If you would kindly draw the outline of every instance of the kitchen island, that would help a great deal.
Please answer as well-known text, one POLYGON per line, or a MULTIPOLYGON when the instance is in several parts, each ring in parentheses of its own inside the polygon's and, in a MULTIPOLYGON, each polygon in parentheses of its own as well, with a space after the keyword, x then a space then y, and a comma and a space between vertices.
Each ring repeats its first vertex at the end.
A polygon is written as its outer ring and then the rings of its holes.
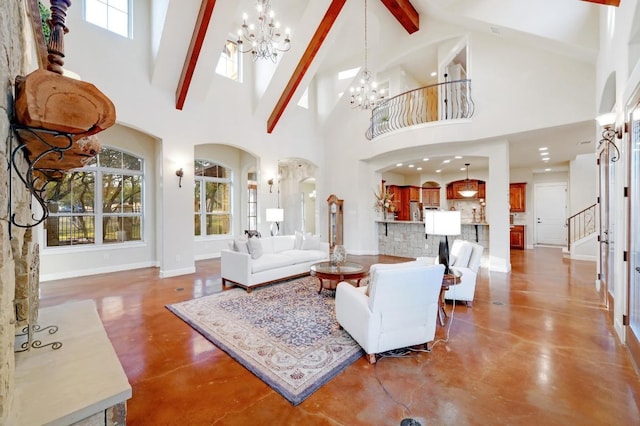
MULTIPOLYGON (((377 220, 376 225, 378 233, 378 248, 379 254, 412 258, 423 256, 429 256, 434 257, 438 255, 439 242, 441 237, 426 235, 424 222, 418 221, 377 220)), ((489 225, 486 223, 461 223, 461 235, 457 236, 449 236, 449 243, 452 244, 453 240, 458 239, 466 240, 476 242, 481 245, 488 251, 489 245, 489 225)))

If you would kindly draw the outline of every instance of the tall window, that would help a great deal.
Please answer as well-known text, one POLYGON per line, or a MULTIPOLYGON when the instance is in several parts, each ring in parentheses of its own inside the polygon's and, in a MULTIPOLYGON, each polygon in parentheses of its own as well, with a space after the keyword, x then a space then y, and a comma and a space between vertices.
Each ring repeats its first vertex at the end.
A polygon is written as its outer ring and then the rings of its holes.
POLYGON ((237 44, 227 39, 220 55, 216 68, 216 73, 235 81, 241 82, 241 56, 237 44))
POLYGON ((98 26, 125 37, 129 37, 130 33, 130 0, 84 0, 84 16, 86 21, 98 26))
POLYGON ((231 191, 232 177, 231 170, 221 165, 205 160, 195 160, 194 164, 195 176, 195 190, 194 197, 195 203, 194 230, 195 236, 220 235, 230 234, 231 216, 231 191))
POLYGON ((74 170, 66 175, 62 181, 49 183, 46 188, 46 197, 50 215, 45 222, 46 246, 53 247, 94 244, 108 244, 142 240, 143 204, 143 159, 113 148, 103 147, 100 153, 90 164, 83 168, 74 170))

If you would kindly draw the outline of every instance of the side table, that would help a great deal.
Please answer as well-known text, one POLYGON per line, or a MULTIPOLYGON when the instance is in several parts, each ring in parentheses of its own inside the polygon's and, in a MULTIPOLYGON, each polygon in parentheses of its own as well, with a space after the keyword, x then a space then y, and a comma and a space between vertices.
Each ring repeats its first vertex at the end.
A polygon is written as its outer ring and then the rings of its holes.
POLYGON ((447 319, 447 315, 445 309, 445 293, 451 286, 459 284, 461 281, 461 273, 457 273, 445 274, 443 277, 441 289, 440 294, 440 300, 438 312, 438 317, 440 325, 443 326, 446 324, 447 319))

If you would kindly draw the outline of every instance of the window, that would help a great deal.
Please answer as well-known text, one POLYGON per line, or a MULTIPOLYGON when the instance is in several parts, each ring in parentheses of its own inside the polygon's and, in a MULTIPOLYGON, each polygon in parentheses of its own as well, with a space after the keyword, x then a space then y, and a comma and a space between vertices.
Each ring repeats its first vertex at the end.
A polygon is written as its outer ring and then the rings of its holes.
POLYGON ((60 182, 50 182, 46 187, 46 197, 50 215, 45 222, 45 247, 54 247, 78 245, 119 243, 142 240, 143 204, 142 190, 143 178, 143 159, 113 148, 103 147, 102 151, 86 167, 69 172, 60 182))
POLYGON ((130 9, 130 5, 129 0, 84 0, 84 17, 86 21, 93 24, 125 37, 129 37, 129 31, 130 27, 129 23, 130 9))
POLYGON ((195 236, 220 235, 230 235, 231 223, 231 170, 221 165, 205 160, 194 160, 195 188, 194 199, 195 203, 194 232, 195 236))
POLYGON ((241 82, 241 55, 236 42, 227 40, 223 48, 218 62, 216 68, 216 73, 235 81, 241 82))
POLYGON ((297 104, 299 106, 303 108, 308 109, 309 107, 308 88, 308 86, 303 93, 300 99, 297 104))

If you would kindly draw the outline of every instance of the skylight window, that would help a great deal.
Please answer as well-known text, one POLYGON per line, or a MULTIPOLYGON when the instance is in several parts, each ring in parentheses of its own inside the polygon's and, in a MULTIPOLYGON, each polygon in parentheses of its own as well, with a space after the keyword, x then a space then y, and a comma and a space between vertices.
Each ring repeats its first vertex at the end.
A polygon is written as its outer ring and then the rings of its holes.
POLYGON ((88 22, 125 37, 130 37, 130 0, 84 0, 84 19, 88 22))
POLYGON ((308 90, 308 87, 307 87, 301 97, 297 104, 299 106, 303 108, 308 109, 309 107, 308 90))
POLYGON ((241 75, 241 67, 242 65, 240 52, 237 43, 228 39, 224 45, 216 67, 216 73, 235 81, 242 82, 241 75))
POLYGON ((340 71, 338 74, 338 80, 341 80, 350 79, 354 77, 359 73, 360 67, 355 67, 357 68, 347 69, 349 70, 340 71))

